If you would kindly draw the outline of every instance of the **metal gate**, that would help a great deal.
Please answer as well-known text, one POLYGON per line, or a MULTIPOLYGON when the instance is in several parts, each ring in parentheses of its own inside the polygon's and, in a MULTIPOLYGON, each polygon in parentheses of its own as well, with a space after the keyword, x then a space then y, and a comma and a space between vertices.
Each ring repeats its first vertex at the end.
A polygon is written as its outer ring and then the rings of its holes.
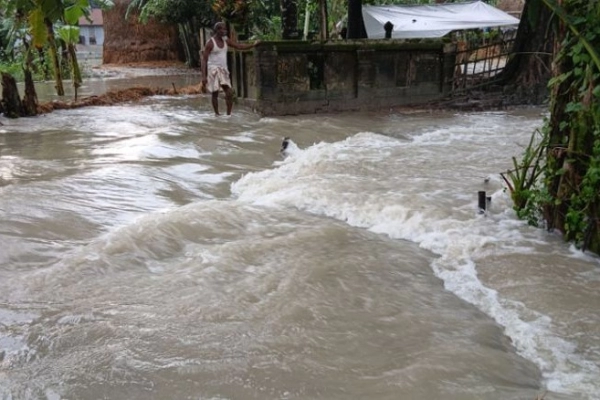
POLYGON ((513 30, 503 33, 501 30, 493 39, 486 42, 482 40, 474 40, 470 41, 464 40, 457 41, 456 55, 456 59, 452 83, 452 89, 454 94, 460 94, 468 91, 497 83, 498 79, 494 79, 499 73, 503 71, 511 54, 514 43, 515 32, 513 30))

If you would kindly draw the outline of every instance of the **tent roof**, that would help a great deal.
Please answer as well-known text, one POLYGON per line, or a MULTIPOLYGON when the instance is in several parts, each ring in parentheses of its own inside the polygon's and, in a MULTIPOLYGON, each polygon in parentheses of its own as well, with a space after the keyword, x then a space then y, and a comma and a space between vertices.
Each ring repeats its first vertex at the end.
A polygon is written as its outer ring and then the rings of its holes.
POLYGON ((363 6, 362 11, 365 26, 368 38, 385 38, 385 32, 383 25, 389 20, 393 25, 392 38, 432 38, 441 37, 454 30, 459 30, 501 26, 518 25, 519 20, 501 10, 480 1, 465 3, 455 3, 428 5, 384 6, 363 6))

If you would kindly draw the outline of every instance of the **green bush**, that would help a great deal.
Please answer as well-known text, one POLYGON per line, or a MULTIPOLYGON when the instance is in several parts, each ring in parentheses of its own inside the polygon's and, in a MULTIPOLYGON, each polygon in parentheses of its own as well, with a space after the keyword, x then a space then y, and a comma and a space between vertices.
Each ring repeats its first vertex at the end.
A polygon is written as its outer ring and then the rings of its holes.
POLYGON ((24 75, 22 67, 20 62, 15 61, 11 62, 3 61, 5 62, 0 62, 0 72, 8 73, 14 77, 18 81, 24 81, 24 75))

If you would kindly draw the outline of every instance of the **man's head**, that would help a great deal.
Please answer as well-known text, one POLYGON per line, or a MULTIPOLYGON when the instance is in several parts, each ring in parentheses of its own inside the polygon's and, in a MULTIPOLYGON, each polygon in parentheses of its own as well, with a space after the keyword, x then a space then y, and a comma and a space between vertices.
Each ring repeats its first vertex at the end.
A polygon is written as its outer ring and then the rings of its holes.
POLYGON ((217 22, 214 26, 213 30, 215 35, 218 36, 225 36, 227 35, 227 31, 226 26, 224 22, 217 22))

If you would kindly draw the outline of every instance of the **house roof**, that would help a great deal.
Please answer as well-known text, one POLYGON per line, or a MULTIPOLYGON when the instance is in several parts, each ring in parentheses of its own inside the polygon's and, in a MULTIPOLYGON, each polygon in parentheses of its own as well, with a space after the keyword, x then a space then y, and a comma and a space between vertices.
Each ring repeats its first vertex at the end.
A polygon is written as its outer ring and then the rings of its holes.
POLYGON ((85 17, 81 17, 79 20, 79 25, 82 26, 103 26, 103 17, 101 9, 95 8, 91 10, 89 17, 92 22, 91 22, 85 17))

